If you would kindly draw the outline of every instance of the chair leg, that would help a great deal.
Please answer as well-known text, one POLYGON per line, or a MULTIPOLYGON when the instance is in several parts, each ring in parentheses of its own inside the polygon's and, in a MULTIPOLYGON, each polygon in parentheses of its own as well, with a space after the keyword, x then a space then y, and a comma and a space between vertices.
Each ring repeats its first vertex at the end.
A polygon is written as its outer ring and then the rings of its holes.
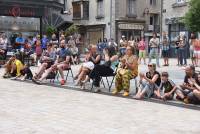
POLYGON ((104 88, 106 88, 105 85, 105 84, 102 77, 101 78, 101 83, 103 84, 104 88))
POLYGON ((59 72, 56 72, 56 76, 54 80, 55 82, 55 80, 59 81, 59 72))
POLYGON ((73 81, 74 83, 74 77, 73 72, 74 71, 70 70, 73 81))
POLYGON ((69 74, 69 70, 67 70, 66 80, 66 82, 69 74))
POLYGON ((110 85, 107 77, 105 77, 107 82, 108 87, 110 87, 110 85))
POLYGON ((94 84, 92 82, 91 91, 92 93, 94 85, 94 84))
POLYGON ((136 95, 138 91, 137 80, 135 77, 135 89, 136 93, 135 93, 136 95))
POLYGON ((110 93, 114 80, 115 76, 114 78, 113 76, 111 83, 109 87, 109 91, 110 93))

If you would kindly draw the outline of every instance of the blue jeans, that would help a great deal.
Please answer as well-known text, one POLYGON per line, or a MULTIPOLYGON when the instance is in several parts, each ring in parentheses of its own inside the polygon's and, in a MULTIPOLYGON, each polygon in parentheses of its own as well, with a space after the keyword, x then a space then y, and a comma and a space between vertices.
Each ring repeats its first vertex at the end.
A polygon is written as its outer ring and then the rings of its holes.
POLYGON ((183 60, 185 65, 187 64, 186 54, 186 52, 185 48, 179 48, 178 51, 178 56, 180 64, 181 65, 183 65, 183 60))
POLYGON ((126 48, 120 48, 119 50, 121 55, 124 56, 126 52, 126 48))
POLYGON ((159 65, 159 49, 157 48, 152 48, 150 49, 149 58, 149 63, 151 63, 151 59, 154 58, 156 58, 156 63, 158 67, 159 65))
POLYGON ((140 89, 143 91, 145 91, 145 97, 149 98, 153 96, 154 92, 154 90, 157 90, 158 88, 159 87, 155 84, 152 84, 144 80, 142 80, 142 82, 140 84, 140 89))

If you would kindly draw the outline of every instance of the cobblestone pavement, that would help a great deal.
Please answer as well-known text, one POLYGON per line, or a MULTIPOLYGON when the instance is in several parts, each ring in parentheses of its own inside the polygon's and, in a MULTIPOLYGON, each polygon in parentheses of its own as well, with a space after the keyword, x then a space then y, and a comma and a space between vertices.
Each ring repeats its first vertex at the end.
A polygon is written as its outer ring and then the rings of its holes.
MULTIPOLYGON (((29 83, 24 83, 0 78, 0 103, 1 107, 0 112, 0 134, 84 134, 149 134, 200 134, 200 129, 199 127, 200 121, 198 117, 200 113, 198 110, 194 110, 160 104, 143 101, 139 101, 111 96, 107 96, 99 94, 84 92, 73 90, 64 89, 42 85, 37 85, 29 83)), ((168 68, 172 75, 177 81, 181 81, 183 70, 174 70, 174 68, 168 68)), ((1 68, 0 73, 2 75, 2 70, 1 68)), ((146 70, 142 66, 142 70, 146 70)), ((166 68, 160 68, 164 70, 166 68)))

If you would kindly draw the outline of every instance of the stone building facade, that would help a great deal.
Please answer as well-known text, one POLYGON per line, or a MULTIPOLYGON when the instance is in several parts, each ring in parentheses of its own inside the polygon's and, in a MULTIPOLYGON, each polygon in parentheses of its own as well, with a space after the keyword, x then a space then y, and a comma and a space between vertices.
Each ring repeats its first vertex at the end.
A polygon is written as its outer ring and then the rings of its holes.
POLYGON ((119 40, 122 35, 125 35, 128 40, 131 36, 135 38, 145 37, 147 42, 148 42, 151 37, 153 32, 157 32, 159 36, 160 30, 160 14, 161 4, 160 0, 123 0, 125 1, 119 0, 115 0, 116 7, 115 11, 116 11, 115 17, 116 25, 116 38, 119 42, 119 40))
POLYGON ((162 27, 163 31, 167 32, 171 41, 175 40, 176 37, 182 33, 186 35, 188 38, 189 33, 185 26, 184 27, 183 18, 187 12, 189 8, 189 0, 163 0, 163 12, 162 27))
POLYGON ((36 0, 32 1, 22 0, 1 0, 0 3, 0 32, 5 32, 8 37, 12 36, 12 35, 20 32, 25 36, 32 36, 36 34, 40 34, 41 35, 46 32, 46 26, 52 26, 59 29, 60 30, 64 28, 72 23, 72 19, 65 15, 63 15, 61 11, 63 10, 65 0, 36 0))
MULTIPOLYGON (((177 53, 175 43, 174 43, 178 36, 182 34, 183 35, 188 39, 190 34, 190 33, 187 29, 185 25, 184 26, 183 18, 188 11, 189 7, 189 0, 163 0, 162 21, 162 31, 168 33, 168 36, 171 42, 170 45, 170 57, 176 57, 177 55, 177 53)), ((189 44, 187 44, 186 50, 186 55, 189 56, 189 44)))
POLYGON ((89 44, 96 44, 99 39, 108 38, 106 39, 114 38, 118 43, 122 35, 124 34, 128 40, 130 37, 139 38, 145 35, 147 42, 154 32, 160 33, 160 9, 161 5, 160 4, 160 0, 68 0, 72 2, 73 12, 73 21, 75 25, 79 26, 80 32, 84 43, 86 47, 89 44))

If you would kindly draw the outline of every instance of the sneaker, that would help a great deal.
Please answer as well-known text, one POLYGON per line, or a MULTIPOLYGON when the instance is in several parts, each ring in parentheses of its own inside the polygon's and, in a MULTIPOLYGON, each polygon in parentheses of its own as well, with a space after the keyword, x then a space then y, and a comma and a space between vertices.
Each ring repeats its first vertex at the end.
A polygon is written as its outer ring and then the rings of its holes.
POLYGON ((189 99, 187 98, 186 97, 183 101, 184 103, 189 104, 189 99))
POLYGON ((113 90, 112 94, 114 95, 118 94, 118 92, 115 88, 115 90, 113 90))
POLYGON ((33 82, 36 84, 41 85, 42 83, 40 80, 32 79, 32 83, 33 82))
POLYGON ((123 95, 125 97, 129 96, 129 92, 125 91, 123 95))
POLYGON ((100 87, 95 87, 94 85, 94 92, 96 93, 101 92, 100 87))
POLYGON ((65 83, 65 80, 61 80, 60 83, 62 85, 66 84, 65 83))
POLYGON ((7 74, 3 75, 3 78, 11 78, 11 75, 10 74, 7 74))

